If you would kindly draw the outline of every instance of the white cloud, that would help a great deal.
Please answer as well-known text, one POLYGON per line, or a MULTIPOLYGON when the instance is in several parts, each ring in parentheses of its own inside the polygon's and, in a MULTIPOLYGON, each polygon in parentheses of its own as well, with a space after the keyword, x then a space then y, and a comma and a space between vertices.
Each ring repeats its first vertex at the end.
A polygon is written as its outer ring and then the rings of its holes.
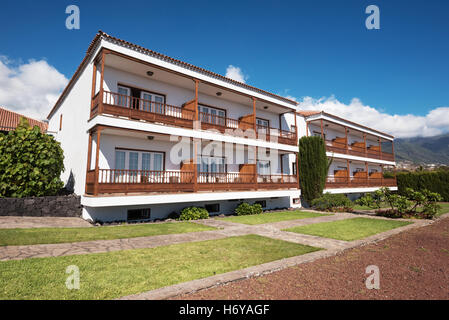
POLYGON ((44 60, 35 61, 31 60, 26 63, 20 62, 16 64, 11 60, 4 56, 0 56, 0 105, 17 112, 36 119, 45 119, 61 92, 68 82, 67 78, 44 60))
POLYGON ((236 81, 238 81, 244 83, 245 83, 248 78, 248 76, 244 74, 241 68, 233 66, 234 65, 229 65, 226 70, 226 74, 225 76, 236 81))
POLYGON ((449 107, 441 107, 431 110, 426 116, 421 116, 410 114, 405 115, 389 114, 378 110, 370 106, 364 104, 357 98, 353 98, 349 104, 345 104, 341 102, 333 96, 316 99, 309 97, 304 97, 299 103, 299 110, 313 110, 324 111, 346 119, 393 135, 398 138, 404 137, 427 136, 432 136, 444 133, 449 131, 449 107))

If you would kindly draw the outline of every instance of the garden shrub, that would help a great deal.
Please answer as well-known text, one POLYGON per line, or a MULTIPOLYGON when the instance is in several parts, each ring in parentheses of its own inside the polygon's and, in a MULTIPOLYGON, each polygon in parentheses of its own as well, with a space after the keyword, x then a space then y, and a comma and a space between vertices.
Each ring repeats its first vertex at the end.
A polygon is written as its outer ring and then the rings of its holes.
POLYGON ((207 210, 205 208, 197 207, 187 207, 182 210, 180 216, 179 215, 179 220, 194 220, 205 219, 209 218, 209 214, 207 210))
POLYGON ((324 140, 318 136, 314 136, 310 137, 302 137, 299 142, 299 177, 301 192, 304 199, 309 205, 313 199, 319 198, 322 194, 325 187, 326 180, 330 163, 326 155, 326 150, 324 140))
POLYGON ((13 197, 18 198, 36 196, 47 196, 56 195, 63 186, 63 182, 60 179, 61 172, 64 171, 64 155, 59 143, 52 136, 42 133, 37 125, 31 128, 25 118, 21 118, 19 125, 15 130, 9 131, 7 135, 0 134, 0 197, 13 197))
POLYGON ((418 191, 427 190, 431 192, 438 193, 442 197, 442 201, 449 201, 449 170, 437 170, 435 171, 407 172, 401 172, 397 173, 397 180, 398 190, 399 194, 406 196, 407 188, 410 188, 418 191))
POLYGON ((239 216, 244 215, 249 215, 260 214, 263 212, 262 207, 260 204, 255 204, 251 205, 245 202, 243 203, 241 203, 235 210, 235 214, 239 216))
POLYGON ((313 208, 322 211, 342 212, 340 211, 348 212, 352 211, 353 203, 343 194, 337 194, 325 193, 320 197, 312 200, 311 204, 313 208))
POLYGON ((408 218, 412 217, 417 218, 424 218, 428 219, 432 218, 437 214, 440 207, 438 203, 442 198, 439 194, 425 189, 421 191, 416 191, 410 188, 406 188, 405 195, 396 194, 392 192, 387 188, 383 187, 378 192, 382 194, 382 200, 389 204, 391 208, 386 210, 378 210, 375 212, 379 215, 395 218, 408 218), (419 212, 417 208, 421 209, 419 212))

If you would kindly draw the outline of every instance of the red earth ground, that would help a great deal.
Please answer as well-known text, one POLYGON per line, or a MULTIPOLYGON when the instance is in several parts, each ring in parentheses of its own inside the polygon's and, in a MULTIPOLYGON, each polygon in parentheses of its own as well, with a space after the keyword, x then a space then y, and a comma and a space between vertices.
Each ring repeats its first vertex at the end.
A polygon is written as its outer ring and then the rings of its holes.
POLYGON ((303 264, 266 275, 235 282, 185 295, 179 296, 175 299, 334 299, 449 299, 449 218, 445 218, 425 227, 409 230, 393 236, 385 240, 369 245, 348 250, 332 257, 320 259, 310 263, 303 264), (375 265, 379 267, 380 273, 380 288, 368 290, 365 283, 368 276, 365 272, 368 265, 375 265))

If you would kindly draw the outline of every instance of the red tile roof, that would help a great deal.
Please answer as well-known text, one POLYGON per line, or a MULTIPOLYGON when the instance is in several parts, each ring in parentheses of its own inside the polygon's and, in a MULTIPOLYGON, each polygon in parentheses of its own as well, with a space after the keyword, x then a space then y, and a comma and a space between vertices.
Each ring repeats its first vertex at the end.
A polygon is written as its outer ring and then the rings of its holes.
POLYGON ((89 58, 95 50, 101 38, 110 40, 132 49, 154 56, 158 58, 197 72, 202 73, 207 75, 250 90, 273 97, 296 106, 297 102, 287 98, 249 85, 226 77, 208 70, 202 68, 174 58, 165 55, 129 42, 109 35, 100 30, 99 30, 95 37, 90 44, 83 60, 77 69, 55 105, 46 118, 50 118, 58 106, 65 96, 67 92, 79 75, 82 69, 87 63, 89 58))
POLYGON ((8 110, 4 108, 0 107, 0 131, 7 131, 14 130, 18 125, 20 121, 20 118, 23 117, 27 119, 30 125, 30 126, 34 127, 36 125, 40 128, 42 132, 46 132, 47 128, 48 128, 48 124, 44 122, 30 118, 21 114, 8 110))

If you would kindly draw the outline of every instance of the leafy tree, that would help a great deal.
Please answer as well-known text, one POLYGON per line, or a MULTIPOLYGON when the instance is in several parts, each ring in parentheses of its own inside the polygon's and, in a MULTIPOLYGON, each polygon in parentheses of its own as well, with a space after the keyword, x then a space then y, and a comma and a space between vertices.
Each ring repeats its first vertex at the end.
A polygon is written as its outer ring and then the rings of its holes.
POLYGON ((306 202, 310 204, 312 200, 322 196, 325 185, 329 167, 332 161, 333 160, 328 161, 324 140, 318 136, 311 137, 302 137, 299 142, 299 175, 301 192, 306 202))
POLYGON ((60 143, 56 141, 53 137, 41 132, 37 125, 32 129, 25 118, 21 118, 19 126, 14 130, 5 135, 0 134, 0 197, 19 197, 55 195, 63 186, 60 175, 64 168, 63 162, 64 158, 60 143))

